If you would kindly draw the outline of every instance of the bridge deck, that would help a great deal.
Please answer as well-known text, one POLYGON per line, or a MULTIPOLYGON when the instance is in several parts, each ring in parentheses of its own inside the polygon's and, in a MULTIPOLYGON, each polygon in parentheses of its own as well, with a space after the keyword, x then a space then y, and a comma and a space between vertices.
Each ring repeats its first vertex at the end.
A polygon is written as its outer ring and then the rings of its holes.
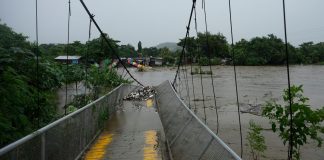
POLYGON ((114 160, 113 159, 125 160, 129 159, 134 160, 154 160, 167 159, 164 139, 164 135, 161 122, 155 108, 153 100, 141 101, 143 102, 133 101, 124 101, 122 105, 118 107, 118 111, 109 120, 104 130, 89 150, 84 157, 85 160, 104 159, 114 160))

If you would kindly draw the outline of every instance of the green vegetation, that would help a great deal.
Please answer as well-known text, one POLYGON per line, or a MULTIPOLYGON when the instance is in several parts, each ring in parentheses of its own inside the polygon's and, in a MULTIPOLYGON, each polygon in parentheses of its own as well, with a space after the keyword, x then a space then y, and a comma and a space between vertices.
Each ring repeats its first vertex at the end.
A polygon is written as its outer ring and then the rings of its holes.
MULTIPOLYGON (((282 39, 279 38, 272 34, 261 37, 255 37, 249 40, 242 39, 234 44, 235 62, 238 65, 248 65, 252 66, 265 65, 282 65, 286 63, 285 50, 285 44, 282 39)), ((188 37, 186 45, 186 56, 192 55, 192 58, 187 58, 187 64, 192 60, 198 59, 197 63, 202 66, 206 66, 209 65, 209 55, 211 65, 229 64, 233 63, 230 51, 231 47, 224 35, 220 33, 214 34, 207 32, 209 46, 206 42, 206 33, 198 33, 198 37, 188 37)), ((324 41, 316 44, 312 42, 307 42, 295 47, 288 43, 288 48, 290 55, 290 64, 324 64, 324 41)), ((161 48, 152 47, 148 48, 142 48, 143 56, 162 57, 165 63, 172 64, 178 61, 181 53, 179 50, 175 51, 171 51, 167 48, 161 48), (168 54, 165 53, 167 49, 168 54)), ((180 39, 177 46, 182 46, 184 43, 184 39, 180 39)))
POLYGON ((68 114, 72 113, 78 109, 79 108, 74 107, 73 105, 69 105, 66 110, 67 110, 67 114, 68 114))
POLYGON ((309 138, 316 141, 319 148, 322 144, 321 132, 323 137, 324 128, 321 124, 324 120, 324 107, 320 108, 322 109, 312 110, 311 108, 307 103, 309 99, 302 95, 303 91, 302 86, 291 86, 292 108, 292 122, 290 120, 289 97, 288 89, 285 88, 283 98, 285 102, 285 105, 280 105, 273 101, 267 102, 263 111, 262 115, 270 119, 270 123, 272 127, 273 132, 279 132, 279 135, 285 145, 289 141, 290 135, 290 123, 292 123, 292 136, 293 155, 294 159, 300 159, 300 147, 306 143, 307 143, 309 138))
POLYGON ((155 57, 159 56, 160 52, 158 48, 154 47, 150 47, 148 48, 144 48, 142 49, 143 55, 144 56, 151 57, 149 56, 155 57))
MULTIPOLYGON (((89 62, 93 63, 97 63, 100 64, 100 62, 106 58, 115 58, 112 51, 104 41, 102 37, 97 38, 93 39, 85 44, 84 44, 79 41, 75 41, 69 45, 63 44, 42 44, 38 47, 41 52, 43 57, 51 58, 52 59, 60 55, 66 55, 66 51, 68 46, 69 54, 70 55, 79 55, 85 57, 87 57, 89 62)), ((119 41, 113 39, 106 35, 106 37, 111 44, 114 49, 123 51, 123 46, 118 46, 117 44, 119 41)))
POLYGON ((109 118, 109 108, 111 107, 106 107, 102 109, 99 114, 98 120, 98 124, 100 127, 104 127, 103 126, 105 123, 109 118))
MULTIPOLYGON (((198 37, 188 37, 186 45, 186 51, 194 57, 196 58, 201 57, 209 57, 209 53, 207 51, 211 52, 210 53, 210 57, 212 58, 216 57, 221 59, 230 57, 228 43, 225 36, 220 33, 216 34, 212 34, 208 32, 208 36, 209 48, 207 48, 206 38, 206 34, 202 33, 198 33, 198 37)), ((181 46, 184 44, 184 39, 180 39, 180 43, 179 41, 178 45, 181 46)))
POLYGON ((209 71, 203 71, 201 67, 196 67, 195 66, 194 71, 191 72, 191 75, 200 74, 210 74, 208 75, 213 74, 212 71, 207 70, 209 71))
POLYGON ((26 41, 26 37, 21 34, 17 34, 10 28, 4 24, 0 24, 0 87, 0 147, 27 134, 51 121, 56 116, 55 95, 54 90, 61 86, 62 76, 62 72, 49 60, 45 58, 40 58, 39 71, 39 80, 35 74, 36 68, 36 59, 34 53, 35 49, 34 45, 26 41), (38 106, 38 101, 40 105, 38 106))
POLYGON ((206 57, 202 57, 198 60, 198 64, 201 66, 208 66, 210 62, 211 65, 220 65, 221 63, 221 59, 216 57, 215 57, 209 61, 210 60, 206 57))
POLYGON ((123 83, 128 83, 131 81, 125 80, 123 79, 121 75, 118 75, 116 71, 107 67, 100 68, 96 67, 98 66, 92 65, 90 69, 89 68, 88 79, 85 85, 93 91, 93 98, 96 99, 98 98, 101 93, 105 93, 111 89, 116 87, 123 83))
MULTIPOLYGON (((261 37, 255 37, 250 40, 243 39, 234 44, 235 58, 235 63, 238 65, 283 65, 285 62, 285 43, 279 38, 272 34, 261 37)), ((207 48, 206 41, 206 35, 202 33, 198 33, 198 37, 189 37, 187 40, 186 51, 190 53, 195 58, 199 58, 201 55, 200 65, 208 65, 209 63, 206 57, 210 57, 207 52, 208 50, 212 59, 220 59, 215 62, 212 61, 211 65, 219 64, 221 59, 225 59, 230 60, 227 64, 233 63, 231 62, 232 57, 229 51, 231 49, 225 37, 221 33, 215 34, 207 33, 209 38, 209 48, 207 48)), ((315 44, 312 42, 307 42, 302 44, 298 48, 288 43, 288 48, 290 55, 290 64, 322 64, 324 61, 324 42, 322 42, 315 44)), ((184 39, 180 39, 179 46, 182 46, 184 42, 184 39)))
POLYGON ((138 43, 138 53, 141 53, 142 51, 142 44, 140 40, 138 43))
POLYGON ((265 144, 265 139, 263 135, 261 134, 262 128, 261 126, 256 124, 255 122, 251 120, 249 123, 249 129, 247 137, 249 147, 250 147, 253 160, 258 160, 262 156, 264 152, 267 148, 265 144))
POLYGON ((169 64, 167 65, 171 65, 175 63, 175 58, 174 54, 176 53, 172 53, 168 48, 161 48, 163 49, 159 49, 160 54, 158 55, 163 58, 163 61, 164 65, 169 64))
MULTIPOLYGON (((238 65, 282 65, 285 63, 285 45, 282 39, 279 38, 272 34, 260 37, 255 37, 249 40, 242 39, 234 44, 235 58, 235 63, 238 65)), ((209 48, 207 48, 205 33, 198 33, 198 37, 188 37, 186 47, 187 58, 191 54, 194 59, 202 59, 197 62, 201 65, 209 65, 208 57, 209 57, 208 51, 210 52, 211 62, 212 65, 217 65, 222 64, 221 60, 227 60, 226 64, 232 64, 232 56, 230 52, 231 47, 224 35, 220 33, 214 34, 208 32, 209 48)), ((134 46, 130 44, 118 46, 117 41, 107 36, 110 42, 117 51, 121 57, 136 57, 140 56, 149 57, 162 57, 166 64, 173 65, 179 57, 180 55, 179 47, 176 47, 171 43, 162 44, 155 47, 142 48, 142 44, 139 40, 138 45, 139 49, 136 51, 134 46), (168 48, 164 46, 173 46, 168 48)), ((288 43, 288 47, 290 55, 290 64, 324 64, 324 42, 316 43, 310 42, 306 42, 296 47, 288 43)), ((89 41, 88 43, 90 52, 88 54, 90 61, 99 63, 103 57, 115 58, 109 48, 103 41, 101 37, 89 41)), ((52 58, 58 55, 64 55, 66 51, 66 46, 63 44, 42 44, 40 47, 40 51, 46 56, 51 56, 52 58)), ((81 56, 85 56, 87 45, 79 42, 78 40, 70 44, 69 49, 71 54, 80 54, 81 56)), ((180 39, 177 45, 182 46, 184 42, 184 39, 180 39)))
MULTIPOLYGON (((8 26, 0 23, 0 107, 0 148, 34 131, 59 117, 56 110, 56 103, 58 98, 56 95, 57 90, 65 83, 78 85, 80 82, 85 80, 85 69, 90 67, 86 84, 89 89, 90 95, 78 95, 72 103, 67 105, 67 112, 72 112, 90 102, 104 92, 121 84, 129 82, 118 75, 116 71, 107 67, 109 66, 99 67, 89 66, 93 63, 98 63, 105 59, 115 58, 108 46, 104 43, 100 37, 93 40, 84 45, 77 40, 68 46, 61 44, 43 44, 38 47, 39 63, 39 77, 37 80, 36 71, 37 63, 36 52, 37 47, 33 44, 27 41, 27 37, 21 34, 16 33, 8 26), (70 64, 66 71, 66 64, 59 63, 54 61, 55 56, 66 54, 66 47, 68 47, 70 55, 79 55, 84 56, 87 54, 89 59, 87 65, 77 64, 70 64)), ((117 42, 107 36, 115 48, 119 49, 117 42)))
POLYGON ((125 45, 122 45, 118 48, 119 54, 121 57, 132 57, 132 58, 134 57, 138 57, 138 55, 136 51, 135 50, 134 46, 133 46, 129 44, 125 45))

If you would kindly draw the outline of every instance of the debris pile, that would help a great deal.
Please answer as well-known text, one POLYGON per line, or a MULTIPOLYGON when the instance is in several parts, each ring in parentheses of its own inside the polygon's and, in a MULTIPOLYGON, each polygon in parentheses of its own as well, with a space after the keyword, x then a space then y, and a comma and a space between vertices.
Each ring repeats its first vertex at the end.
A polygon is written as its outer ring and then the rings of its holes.
POLYGON ((132 92, 123 98, 123 100, 146 100, 153 97, 156 92, 152 87, 148 86, 146 87, 145 87, 136 91, 132 92))
POLYGON ((249 107, 245 110, 241 110, 241 113, 249 113, 254 115, 261 116, 262 112, 262 106, 261 104, 257 104, 251 105, 253 104, 248 104, 249 107))

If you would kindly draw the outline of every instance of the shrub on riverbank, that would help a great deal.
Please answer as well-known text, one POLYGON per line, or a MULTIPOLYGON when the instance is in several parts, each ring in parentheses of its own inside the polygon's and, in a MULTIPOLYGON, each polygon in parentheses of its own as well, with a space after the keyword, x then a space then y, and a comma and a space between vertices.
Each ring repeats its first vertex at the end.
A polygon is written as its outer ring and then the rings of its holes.
POLYGON ((213 74, 212 71, 203 71, 201 67, 197 68, 199 67, 195 67, 194 69, 195 70, 191 72, 191 75, 200 74, 210 74, 208 75, 213 74))
POLYGON ((216 57, 212 58, 209 62, 209 59, 206 57, 202 57, 198 60, 198 64, 201 66, 208 66, 210 62, 210 65, 220 65, 221 63, 221 59, 216 57))
POLYGON ((315 140, 320 148, 323 140, 322 137, 324 133, 324 128, 321 124, 323 123, 324 119, 324 107, 320 108, 322 109, 312 110, 308 103, 309 98, 302 96, 303 90, 301 85, 299 86, 293 86, 290 88, 291 92, 291 97, 292 105, 291 103, 292 115, 292 122, 290 116, 289 91, 285 88, 283 98, 286 104, 282 105, 277 103, 273 101, 268 101, 265 105, 262 115, 270 119, 270 123, 272 127, 273 132, 279 132, 279 136, 282 140, 285 145, 291 138, 292 142, 291 143, 293 147, 293 155, 292 159, 300 159, 300 147, 308 142, 309 139, 315 140), (290 130, 290 124, 292 124, 292 130, 290 130))

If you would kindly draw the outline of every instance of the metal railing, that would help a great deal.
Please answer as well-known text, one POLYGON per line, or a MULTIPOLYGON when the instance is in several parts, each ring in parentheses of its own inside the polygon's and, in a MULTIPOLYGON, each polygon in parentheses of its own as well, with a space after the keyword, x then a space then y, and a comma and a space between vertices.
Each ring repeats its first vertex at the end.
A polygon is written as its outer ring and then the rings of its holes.
POLYGON ((97 136, 102 129, 108 116, 109 116, 116 111, 116 105, 118 105, 124 96, 138 87, 135 86, 122 84, 107 94, 93 102, 78 110, 48 125, 5 147, 0 150, 0 160, 15 160, 19 159, 36 160, 71 160, 80 158, 84 152, 97 136))
POLYGON ((233 159, 240 160, 240 157, 231 149, 217 136, 194 114, 179 97, 168 80, 156 87, 157 94, 156 97, 156 102, 158 107, 160 118, 162 122, 167 141, 172 154, 173 159, 178 160, 218 160, 233 159))

